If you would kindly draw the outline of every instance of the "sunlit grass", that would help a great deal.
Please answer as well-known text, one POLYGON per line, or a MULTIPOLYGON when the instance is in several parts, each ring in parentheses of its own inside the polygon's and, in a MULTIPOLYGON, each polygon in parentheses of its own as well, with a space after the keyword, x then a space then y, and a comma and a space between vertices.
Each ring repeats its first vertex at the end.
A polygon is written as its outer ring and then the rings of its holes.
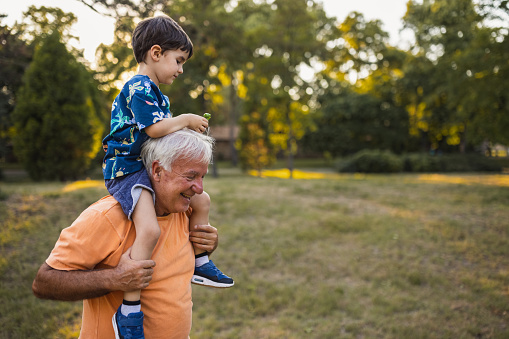
POLYGON ((63 228, 69 226, 79 212, 99 197, 105 195, 105 189, 82 189, 74 192, 64 193, 64 185, 60 183, 22 184, 17 185, 13 183, 1 184, 0 189, 8 194, 8 198, 0 202, 0 298, 4 307, 0 308, 0 338, 77 338, 81 315, 81 303, 64 303, 38 300, 32 295, 31 286, 36 271, 48 255, 63 228))
POLYGON ((104 187, 104 181, 102 180, 79 180, 81 181, 77 181, 67 184, 62 190, 64 193, 78 190, 88 188, 100 188, 104 187))
POLYGON ((439 183, 456 184, 469 185, 478 184, 492 186, 502 186, 509 187, 509 175, 489 175, 485 174, 479 175, 452 175, 430 174, 418 175, 417 180, 425 182, 439 183))
MULTIPOLYGON (((414 181, 436 183, 471 185, 476 184, 492 186, 509 186, 509 175, 500 174, 458 175, 426 174, 419 175, 411 175, 406 177, 406 181, 414 181)), ((278 169, 274 170, 263 170, 260 172, 253 170, 248 171, 248 175, 264 178, 268 178, 293 179, 313 180, 314 179, 363 179, 369 176, 368 175, 359 173, 353 174, 348 174, 326 173, 309 171, 293 170, 291 177, 289 169, 278 169)), ((371 175, 372 177, 377 175, 371 175)))
POLYGON ((248 175, 264 178, 272 177, 273 178, 288 179, 292 178, 293 179, 313 180, 316 179, 335 179, 357 177, 364 177, 364 174, 341 174, 326 172, 328 173, 309 171, 304 171, 296 169, 291 172, 287 169, 276 169, 272 170, 263 170, 259 172, 255 170, 248 171, 248 175))
MULTIPOLYGON (((219 178, 206 177, 205 188, 213 200, 210 220, 220 231, 220 246, 212 257, 217 266, 237 281, 232 289, 212 289, 194 286, 193 339, 232 338, 508 338, 509 333, 509 191, 503 175, 450 175, 430 176, 408 175, 363 175, 294 171, 295 180, 285 179, 285 171, 265 172, 263 178, 236 174, 228 177, 221 169, 219 178)), ((1 184, 0 189, 9 195, 0 204, 0 297, 5 306, 0 311, 0 338, 77 338, 80 320, 81 303, 63 303, 38 300, 31 294, 30 285, 36 270, 50 252, 62 228, 68 226, 87 205, 107 194, 102 181, 87 181, 65 184, 1 184)))

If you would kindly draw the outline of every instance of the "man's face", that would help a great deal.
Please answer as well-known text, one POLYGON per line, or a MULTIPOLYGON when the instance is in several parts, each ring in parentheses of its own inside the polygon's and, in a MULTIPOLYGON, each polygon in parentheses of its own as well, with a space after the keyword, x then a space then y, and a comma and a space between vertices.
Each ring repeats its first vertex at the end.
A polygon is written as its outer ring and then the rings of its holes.
POLYGON ((171 213, 186 212, 189 207, 191 197, 196 194, 201 194, 203 191, 203 179, 208 170, 208 163, 203 163, 196 161, 179 159, 173 164, 171 173, 160 166, 153 167, 154 174, 152 182, 156 197, 155 207, 157 216, 162 216, 171 213))

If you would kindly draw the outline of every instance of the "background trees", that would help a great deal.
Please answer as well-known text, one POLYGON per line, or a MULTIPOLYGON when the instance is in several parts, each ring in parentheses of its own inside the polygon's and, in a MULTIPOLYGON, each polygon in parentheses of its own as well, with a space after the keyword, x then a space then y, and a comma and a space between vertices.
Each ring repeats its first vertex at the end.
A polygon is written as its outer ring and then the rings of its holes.
MULTIPOLYGON (((391 45, 380 21, 365 19, 361 13, 352 13, 341 22, 326 15, 319 1, 291 0, 257 1, 145 0, 142 5, 129 1, 81 0, 94 10, 117 18, 114 44, 99 46, 97 53, 97 67, 94 75, 102 92, 93 90, 98 87, 88 78, 84 101, 92 101, 91 120, 99 119, 105 128, 108 123, 108 106, 126 77, 137 69, 129 43, 132 30, 139 20, 163 12, 171 16, 183 26, 195 44, 196 53, 186 66, 182 80, 161 89, 171 98, 173 114, 212 111, 214 124, 229 126, 232 137, 235 125, 241 126, 241 137, 235 149, 244 167, 268 166, 277 157, 285 156, 291 171, 293 158, 299 151, 319 155, 345 156, 367 148, 388 150, 396 153, 415 152, 471 152, 479 150, 481 144, 509 143, 509 127, 507 75, 509 10, 505 1, 439 0, 409 1, 407 13, 404 17, 405 27, 414 34, 414 42, 406 51, 391 45), (261 159, 256 166, 246 159, 261 159)), ((16 63, 16 68, 1 68, 3 90, 0 94, 0 117, 3 139, 8 143, 7 130, 13 126, 9 115, 17 101, 19 84, 11 72, 23 73, 35 47, 55 30, 66 44, 72 37, 68 30, 74 17, 55 8, 30 8, 26 15, 30 20, 11 28, 2 25, 2 39, 9 42, 0 46, 1 63, 16 63), (21 57, 13 61, 14 52, 21 57)), ((79 51, 68 48, 75 59, 81 60, 79 51)), ((238 157, 234 151, 232 161, 235 165, 238 157)), ((25 157, 19 147, 18 156, 25 157)))

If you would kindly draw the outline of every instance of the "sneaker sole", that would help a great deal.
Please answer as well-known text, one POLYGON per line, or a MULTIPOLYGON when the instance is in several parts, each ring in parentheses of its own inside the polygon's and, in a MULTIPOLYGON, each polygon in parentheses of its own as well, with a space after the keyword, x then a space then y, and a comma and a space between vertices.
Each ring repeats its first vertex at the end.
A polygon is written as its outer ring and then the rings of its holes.
POLYGON ((233 286, 234 282, 230 284, 221 283, 215 282, 209 279, 200 276, 194 275, 193 276, 191 282, 194 284, 199 285, 212 287, 217 288, 228 288, 233 286))
POLYGON ((116 314, 115 312, 112 318, 112 322, 115 335, 115 337, 116 339, 120 339, 118 332, 116 320, 116 314))

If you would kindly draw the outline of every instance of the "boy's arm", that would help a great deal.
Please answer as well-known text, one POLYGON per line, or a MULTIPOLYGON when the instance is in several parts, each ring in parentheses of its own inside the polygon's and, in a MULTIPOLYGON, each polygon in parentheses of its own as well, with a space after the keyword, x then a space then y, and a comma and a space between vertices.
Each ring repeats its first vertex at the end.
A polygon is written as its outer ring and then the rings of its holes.
POLYGON ((152 138, 158 138, 177 131, 187 127, 198 132, 204 132, 208 126, 208 121, 206 118, 193 114, 182 114, 173 118, 165 118, 149 126, 145 127, 145 131, 148 136, 152 138))
POLYGON ((130 249, 122 255, 118 265, 114 268, 83 271, 79 270, 71 271, 67 271, 54 269, 45 263, 41 266, 37 274, 33 283, 32 288, 34 295, 39 298, 66 301, 75 301, 99 297, 118 290, 123 291, 128 291, 146 288, 152 278, 153 269, 155 262, 151 260, 147 260, 137 261, 130 259, 130 249))

